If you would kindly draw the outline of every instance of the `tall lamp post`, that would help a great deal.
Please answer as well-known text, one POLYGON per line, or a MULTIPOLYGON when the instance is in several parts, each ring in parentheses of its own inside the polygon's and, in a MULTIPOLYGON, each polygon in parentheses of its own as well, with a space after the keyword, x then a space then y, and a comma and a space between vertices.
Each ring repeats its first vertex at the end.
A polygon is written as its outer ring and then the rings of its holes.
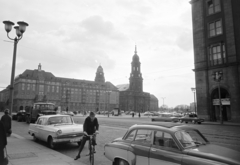
POLYGON ((110 108, 110 95, 111 91, 106 91, 108 98, 108 116, 109 118, 110 108))
POLYGON ((13 107, 13 102, 14 86, 15 69, 16 62, 16 58, 17 44, 19 40, 21 40, 28 24, 22 21, 17 22, 18 26, 13 27, 16 29, 16 35, 18 35, 14 38, 9 37, 9 33, 12 29, 12 27, 14 24, 13 22, 9 21, 3 21, 3 22, 5 25, 5 29, 7 33, 7 35, 10 40, 14 40, 14 45, 13 58, 12 63, 11 80, 9 97, 10 105, 10 115, 11 115, 13 107))
POLYGON ((220 83, 223 78, 223 73, 221 71, 217 71, 213 73, 212 76, 214 81, 218 82, 218 86, 219 98, 219 109, 220 111, 219 110, 220 114, 220 123, 223 124, 223 114, 222 107, 221 96, 220 83))
POLYGON ((191 89, 194 94, 194 107, 195 113, 197 116, 196 105, 196 99, 195 98, 196 88, 191 88, 191 89))

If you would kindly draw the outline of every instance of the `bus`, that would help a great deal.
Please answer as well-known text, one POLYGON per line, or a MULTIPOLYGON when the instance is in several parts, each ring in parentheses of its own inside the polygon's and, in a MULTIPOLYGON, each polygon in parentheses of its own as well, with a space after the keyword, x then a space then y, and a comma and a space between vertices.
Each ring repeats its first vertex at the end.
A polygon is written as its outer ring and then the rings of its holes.
POLYGON ((35 120, 37 120, 39 116, 46 115, 52 115, 57 114, 56 110, 55 109, 55 104, 46 102, 37 102, 39 103, 34 103, 33 107, 30 110, 26 117, 26 122, 29 123, 33 123, 37 121, 35 120))

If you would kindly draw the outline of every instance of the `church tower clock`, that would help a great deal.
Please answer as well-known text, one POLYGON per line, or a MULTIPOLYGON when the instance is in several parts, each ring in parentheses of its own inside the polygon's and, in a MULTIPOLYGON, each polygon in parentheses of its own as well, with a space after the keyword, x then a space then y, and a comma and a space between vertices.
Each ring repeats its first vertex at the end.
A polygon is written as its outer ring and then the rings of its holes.
POLYGON ((143 92, 143 80, 141 72, 141 68, 140 66, 141 64, 139 60, 139 56, 137 54, 137 47, 135 46, 134 56, 132 57, 131 70, 130 76, 129 81, 130 79, 130 85, 129 90, 139 92, 143 92))
POLYGON ((105 83, 105 79, 103 69, 101 65, 97 68, 97 70, 95 80, 95 82, 105 83))

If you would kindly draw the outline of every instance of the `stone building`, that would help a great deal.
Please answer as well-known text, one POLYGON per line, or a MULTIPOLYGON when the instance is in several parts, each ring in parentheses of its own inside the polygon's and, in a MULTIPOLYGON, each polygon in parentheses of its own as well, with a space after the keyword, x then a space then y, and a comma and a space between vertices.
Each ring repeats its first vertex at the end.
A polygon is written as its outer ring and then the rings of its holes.
POLYGON ((240 122, 240 0, 191 0, 192 10, 193 37, 194 45, 194 55, 196 88, 197 106, 198 115, 212 121, 216 121, 221 119, 220 110, 220 102, 222 105, 222 117, 224 121, 233 121, 240 122))
POLYGON ((155 104, 150 104, 151 96, 150 98, 150 93, 144 92, 143 91, 143 80, 141 70, 141 65, 138 54, 135 46, 135 50, 133 58, 132 56, 131 71, 129 80, 129 84, 117 85, 117 89, 118 88, 120 92, 119 103, 119 108, 122 110, 126 111, 143 112, 148 111, 151 109, 156 111, 159 109, 157 108, 155 109, 150 107, 158 107, 158 102, 156 98, 154 98, 156 106, 155 104))
MULTIPOLYGON (((34 102, 41 102, 41 101, 54 103, 58 107, 62 110, 77 111, 106 111, 110 110, 119 106, 119 92, 117 88, 110 82, 105 82, 104 74, 102 66, 98 66, 96 74, 95 81, 82 80, 66 78, 56 77, 50 72, 47 72, 41 69, 41 64, 39 64, 38 69, 32 70, 26 70, 21 74, 15 78, 14 87, 14 92, 13 111, 16 111, 20 109, 24 109, 32 106, 34 102)), ((0 101, 7 103, 9 96, 9 91, 10 90, 6 89, 0 92, 0 101)))

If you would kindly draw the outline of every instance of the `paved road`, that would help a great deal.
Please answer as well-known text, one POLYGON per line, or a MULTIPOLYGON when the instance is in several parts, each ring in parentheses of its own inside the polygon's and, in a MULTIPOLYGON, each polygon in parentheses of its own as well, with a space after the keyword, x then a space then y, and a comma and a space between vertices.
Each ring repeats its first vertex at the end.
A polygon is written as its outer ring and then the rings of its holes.
MULTIPOLYGON (((111 118, 103 117, 98 117, 100 125, 100 133, 97 138, 97 142, 98 144, 96 148, 97 153, 96 154, 96 164, 101 165, 111 165, 111 162, 105 158, 103 154, 104 148, 104 144, 111 141, 116 138, 124 135, 128 127, 137 123, 150 122, 150 118, 133 118, 125 117, 127 118, 119 117, 109 117, 111 118)), ((234 126, 206 125, 188 124, 191 126, 195 127, 201 131, 207 138, 210 142, 240 151, 240 131, 239 126, 234 126)), ((30 140, 33 138, 27 133, 28 127, 27 123, 20 123, 13 120, 13 132, 30 140)), ((58 146, 56 150, 60 152, 73 158, 76 156, 78 150, 78 146, 74 144, 63 144, 65 145, 58 146)), ((89 164, 88 156, 84 156, 88 153, 87 144, 82 153, 82 157, 78 161, 83 162, 81 163, 89 164)), ((85 118, 86 117, 74 117, 75 123, 83 123, 85 118)), ((47 145, 44 143, 39 141, 43 145, 47 145)))

